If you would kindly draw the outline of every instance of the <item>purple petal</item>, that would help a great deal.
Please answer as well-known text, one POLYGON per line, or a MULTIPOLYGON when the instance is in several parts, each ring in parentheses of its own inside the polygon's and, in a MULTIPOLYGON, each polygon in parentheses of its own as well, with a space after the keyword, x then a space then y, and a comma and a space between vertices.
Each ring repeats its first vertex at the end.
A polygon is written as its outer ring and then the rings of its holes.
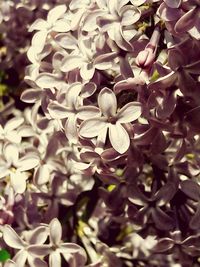
POLYGON ((28 89, 24 91, 23 90, 23 94, 22 92, 20 99, 21 97, 21 100, 27 103, 34 103, 41 98, 41 96, 42 90, 40 89, 28 89))
POLYGON ((174 8, 178 8, 180 5, 182 0, 164 0, 164 1, 169 7, 174 8))
POLYGON ((159 240, 155 247, 153 249, 154 252, 158 253, 162 253, 167 251, 173 248, 174 244, 174 241, 172 239, 168 238, 161 238, 163 239, 159 240))
POLYGON ((199 184, 193 181, 189 180, 184 180, 186 181, 182 181, 180 185, 181 187, 181 191, 182 191, 190 198, 196 201, 199 201, 200 199, 200 188, 199 184))
POLYGON ((52 251, 51 245, 48 245, 44 244, 42 245, 30 245, 27 250, 30 254, 34 254, 33 255, 38 257, 43 256, 45 256, 51 253, 52 251))
POLYGON ((196 8, 191 9, 179 19, 175 25, 175 31, 178 33, 184 33, 191 29, 195 24, 196 22, 197 17, 198 19, 199 9, 195 7, 196 8))

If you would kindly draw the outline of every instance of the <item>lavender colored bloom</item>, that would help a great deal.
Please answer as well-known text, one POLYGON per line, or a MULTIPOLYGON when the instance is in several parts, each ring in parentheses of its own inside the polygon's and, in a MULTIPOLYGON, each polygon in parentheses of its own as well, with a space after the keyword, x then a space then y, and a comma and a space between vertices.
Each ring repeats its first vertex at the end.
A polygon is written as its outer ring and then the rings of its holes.
POLYGON ((102 113, 103 117, 89 119, 82 123, 80 127, 80 135, 85 137, 90 138, 100 135, 102 131, 106 132, 108 129, 109 133, 109 139, 114 149, 118 152, 122 154, 128 150, 130 143, 130 139, 128 134, 124 127, 120 124, 132 122, 136 120, 140 117, 141 113, 141 108, 139 103, 135 102, 131 102, 124 106, 121 110, 117 112, 117 102, 116 97, 112 90, 109 89, 104 87, 98 97, 98 104, 102 113))

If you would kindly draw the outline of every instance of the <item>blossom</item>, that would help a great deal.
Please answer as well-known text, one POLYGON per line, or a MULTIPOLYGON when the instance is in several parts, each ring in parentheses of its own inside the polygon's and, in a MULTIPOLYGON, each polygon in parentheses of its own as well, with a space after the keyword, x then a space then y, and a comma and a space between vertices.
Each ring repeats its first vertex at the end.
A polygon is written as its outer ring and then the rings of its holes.
POLYGON ((62 228, 60 222, 56 218, 51 221, 49 225, 50 237, 50 244, 36 245, 30 245, 28 249, 29 253, 30 253, 37 256, 42 256, 49 255, 49 265, 50 267, 54 267, 55 265, 59 267, 61 266, 61 254, 68 263, 72 257, 79 258, 79 265, 76 266, 84 266, 85 260, 85 253, 83 249, 78 245, 71 243, 63 243, 61 239, 62 235, 62 228))
POLYGON ((15 256, 14 256, 13 260, 19 267, 19 265, 23 267, 24 267, 27 260, 29 264, 34 267, 38 266, 38 264, 42 267, 43 267, 47 266, 44 261, 38 258, 36 259, 29 253, 27 249, 30 243, 31 244, 40 244, 44 243, 47 238, 48 235, 45 226, 40 226, 35 229, 29 233, 28 237, 27 235, 27 240, 25 241, 13 230, 11 226, 7 225, 5 225, 3 229, 3 238, 7 245, 12 248, 19 250, 15 256))
POLYGON ((103 88, 98 96, 98 104, 102 113, 102 117, 88 119, 83 122, 80 127, 79 131, 81 136, 88 138, 92 138, 100 135, 102 131, 106 132, 109 131, 109 139, 114 149, 118 152, 122 154, 127 151, 130 145, 130 138, 126 130, 122 124, 128 123, 136 120, 140 117, 141 113, 141 105, 137 102, 131 102, 126 105, 121 109, 117 112, 117 101, 116 97, 114 93, 111 89, 107 88, 103 88))

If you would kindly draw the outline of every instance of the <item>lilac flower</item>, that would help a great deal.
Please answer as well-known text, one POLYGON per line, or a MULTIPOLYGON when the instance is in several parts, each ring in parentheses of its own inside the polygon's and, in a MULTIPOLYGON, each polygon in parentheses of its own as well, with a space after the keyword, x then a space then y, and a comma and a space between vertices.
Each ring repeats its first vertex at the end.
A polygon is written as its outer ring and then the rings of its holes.
POLYGON ((131 102, 124 106, 121 110, 117 111, 117 101, 116 97, 114 93, 111 89, 105 88, 99 93, 98 100, 98 104, 103 116, 98 118, 94 118, 88 119, 83 122, 80 127, 80 135, 84 137, 89 138, 95 137, 100 135, 102 131, 106 132, 109 131, 109 138, 112 145, 114 149, 118 152, 122 154, 128 150, 130 143, 130 138, 126 130, 122 124, 131 122, 136 120, 140 117, 141 113, 141 108, 139 102, 131 102))
POLYGON ((50 222, 49 226, 50 236, 50 244, 36 245, 30 245, 28 249, 29 253, 30 253, 37 256, 42 256, 49 255, 49 265, 50 267, 54 267, 55 265, 59 267, 61 266, 61 254, 68 263, 72 257, 76 257, 80 258, 79 265, 80 263, 79 267, 84 266, 86 256, 84 250, 78 245, 71 243, 63 243, 61 239, 62 235, 62 230, 61 225, 58 219, 54 219, 50 222))
POLYGON ((5 156, 4 166, 0 165, 1 173, 0 178, 5 178, 3 177, 9 176, 10 178, 10 182, 16 193, 22 193, 25 191, 26 187, 26 180, 27 180, 29 176, 30 175, 24 171, 27 171, 33 169, 38 163, 38 158, 33 155, 27 154, 26 156, 19 158, 19 150, 16 144, 6 143, 3 148, 3 152, 5 156))
POLYGON ((16 129, 24 122, 24 119, 21 117, 17 118, 14 118, 8 121, 3 128, 0 124, 0 140, 5 139, 11 142, 20 143, 21 139, 21 137, 17 131, 16 129))
POLYGON ((64 16, 66 12, 67 8, 66 5, 59 5, 49 11, 47 18, 47 21, 46 21, 42 19, 38 19, 33 23, 29 29, 29 31, 33 31, 35 30, 39 31, 34 35, 32 42, 33 42, 33 46, 36 51, 35 53, 40 53, 43 49, 48 33, 50 33, 54 31, 57 32, 66 32, 70 30, 70 25, 68 19, 64 16))
POLYGON ((123 49, 127 50, 131 50, 131 46, 130 41, 136 34, 136 32, 133 26, 139 19, 140 17, 140 10, 136 7, 132 5, 126 5, 129 1, 127 0, 126 2, 126 0, 122 2, 118 0, 113 0, 115 1, 111 2, 108 0, 106 1, 98 1, 98 5, 101 10, 105 10, 105 14, 102 14, 104 15, 98 17, 98 21, 97 22, 99 27, 101 31, 106 32, 107 32, 111 40, 115 41, 118 46, 123 49))
POLYGON ((48 235, 46 227, 42 226, 37 227, 36 229, 29 233, 28 232, 27 240, 25 241, 13 230, 11 226, 7 225, 5 225, 3 229, 3 238, 6 244, 10 247, 19 250, 15 256, 14 255, 13 261, 16 262, 17 266, 21 266, 24 267, 25 265, 27 260, 29 264, 34 267, 38 266, 38 264, 42 267, 43 267, 47 266, 44 261, 38 258, 37 259, 37 260, 29 253, 27 249, 29 245, 38 244, 43 244, 47 238, 48 235))
MULTIPOLYGON (((93 106, 83 106, 82 103, 81 96, 81 92, 84 88, 84 86, 80 83, 74 83, 67 89, 66 96, 66 105, 60 104, 56 101, 52 102, 48 105, 48 110, 50 114, 51 117, 55 119, 67 119, 64 126, 66 135, 71 143, 76 143, 78 139, 77 124, 77 120, 79 119, 83 120, 87 119, 91 117, 96 117, 100 115, 100 112, 98 108, 93 106)), ((87 88, 87 84, 86 83, 85 88, 87 88)), ((90 96, 89 92, 88 91, 88 96, 90 96)), ((88 90, 89 88, 89 83, 88 85, 88 90)))

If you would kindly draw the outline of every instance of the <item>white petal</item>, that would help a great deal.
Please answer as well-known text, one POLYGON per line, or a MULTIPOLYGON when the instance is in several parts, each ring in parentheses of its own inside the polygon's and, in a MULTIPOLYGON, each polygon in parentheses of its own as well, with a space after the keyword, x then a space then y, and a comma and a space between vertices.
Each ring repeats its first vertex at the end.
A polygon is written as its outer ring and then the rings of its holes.
POLYGON ((12 118, 14 119, 10 119, 6 124, 4 128, 5 131, 8 132, 13 130, 19 127, 24 121, 24 119, 22 118, 12 118))
POLYGON ((117 105, 117 101, 116 97, 114 93, 111 89, 107 88, 103 88, 100 92, 98 96, 98 104, 103 114, 108 118, 110 117, 114 117, 116 115, 117 105))
POLYGON ((130 145, 130 139, 128 134, 121 124, 117 123, 115 125, 111 124, 109 126, 109 137, 111 144, 115 150, 121 154, 125 153, 128 149, 130 145))
POLYGON ((10 260, 8 260, 7 262, 6 260, 5 267, 17 267, 16 263, 14 261, 10 260))
POLYGON ((50 177, 50 170, 48 164, 44 164, 40 166, 36 171, 34 175, 34 182, 37 184, 35 185, 39 185, 39 186, 44 184, 48 182, 50 177))
POLYGON ((131 122, 139 118, 141 114, 141 107, 140 103, 136 102, 131 102, 127 104, 118 112, 117 116, 118 118, 118 122, 122 123, 126 123, 131 122))
POLYGON ((85 121, 80 125, 79 132, 81 136, 89 138, 95 137, 99 135, 101 131, 107 128, 108 124, 105 120, 104 118, 93 118, 85 121))
POLYGON ((52 31, 61 32, 66 32, 70 31, 70 26, 68 21, 64 19, 60 20, 59 19, 53 27, 52 26, 52 31))
POLYGON ((60 223, 58 219, 56 218, 54 218, 50 223, 50 239, 52 244, 57 245, 60 243, 62 235, 62 228, 60 223))
POLYGON ((67 106, 74 108, 76 106, 77 102, 78 96, 80 93, 83 87, 83 86, 80 82, 76 82, 71 85, 70 86, 67 90, 66 95, 66 100, 67 106))
POLYGON ((43 226, 40 226, 38 227, 31 232, 31 235, 29 241, 30 244, 39 244, 37 245, 43 244, 46 240, 48 236, 48 234, 47 227, 43 226))
POLYGON ((46 30, 48 28, 48 24, 45 20, 38 18, 40 19, 38 19, 29 27, 28 31, 31 32, 35 30, 39 30, 38 31, 42 30, 46 30))
POLYGON ((67 10, 67 9, 66 5, 59 5, 49 11, 47 18, 48 23, 51 24, 55 23, 56 21, 64 15, 67 10))
POLYGON ((66 49, 75 49, 77 46, 77 39, 70 34, 68 32, 67 34, 61 33, 62 34, 57 34, 55 38, 55 41, 62 47, 66 49))
POLYGON ((19 194, 21 194, 25 192, 26 188, 26 181, 28 177, 25 173, 22 173, 18 171, 14 172, 16 173, 11 172, 10 174, 10 178, 11 184, 12 185, 15 192, 19 194))
POLYGON ((35 33, 32 39, 32 43, 31 44, 34 50, 31 51, 36 54, 34 55, 36 56, 32 55, 31 58, 37 58, 37 54, 41 53, 45 45, 47 35, 47 31, 45 30, 41 31, 40 31, 36 33, 35 33))
POLYGON ((55 119, 63 119, 69 117, 71 114, 72 113, 70 109, 61 104, 57 103, 59 102, 53 101, 48 105, 48 110, 51 117, 55 119))
POLYGON ((19 236, 12 228, 11 226, 7 225, 5 227, 4 225, 3 232, 3 238, 5 242, 9 247, 19 249, 23 249, 25 245, 25 243, 19 236))
POLYGON ((78 114, 77 115, 79 119, 84 120, 96 117, 99 117, 101 114, 100 109, 94 106, 82 106, 84 107, 80 107, 78 110, 78 114))
POLYGON ((39 75, 38 76, 35 81, 35 82, 39 87, 44 88, 52 88, 60 85, 62 82, 58 77, 52 74, 47 73, 43 73, 39 75))
POLYGON ((18 170, 21 171, 26 171, 32 169, 33 169, 38 165, 40 161, 39 157, 28 155, 26 155, 17 162, 18 170))
POLYGON ((65 58, 64 59, 62 62, 61 71, 66 72, 68 72, 75 69, 76 68, 80 67, 82 64, 82 57, 74 55, 70 55, 65 58))
POLYGON ((28 254, 26 250, 22 250, 20 251, 15 255, 13 259, 17 266, 24 267, 28 256, 28 254))
POLYGON ((54 251, 50 254, 49 259, 49 267, 61 267, 61 257, 59 252, 55 251, 54 251))
POLYGON ((10 172, 8 168, 3 166, 4 167, 0 167, 0 179, 4 178, 5 177, 10 174, 10 172))
POLYGON ((11 163, 15 163, 17 162, 19 157, 19 153, 18 146, 16 144, 8 143, 6 144, 5 145, 3 150, 4 154, 4 155, 7 161, 11 163))
POLYGON ((59 248, 59 252, 63 254, 69 254, 76 253, 82 250, 82 249, 79 245, 72 243, 62 243, 59 248))
POLYGON ((85 62, 81 65, 80 70, 80 74, 82 78, 86 81, 87 81, 91 80, 94 75, 95 71, 95 68, 93 64, 91 63, 85 63, 85 62))

